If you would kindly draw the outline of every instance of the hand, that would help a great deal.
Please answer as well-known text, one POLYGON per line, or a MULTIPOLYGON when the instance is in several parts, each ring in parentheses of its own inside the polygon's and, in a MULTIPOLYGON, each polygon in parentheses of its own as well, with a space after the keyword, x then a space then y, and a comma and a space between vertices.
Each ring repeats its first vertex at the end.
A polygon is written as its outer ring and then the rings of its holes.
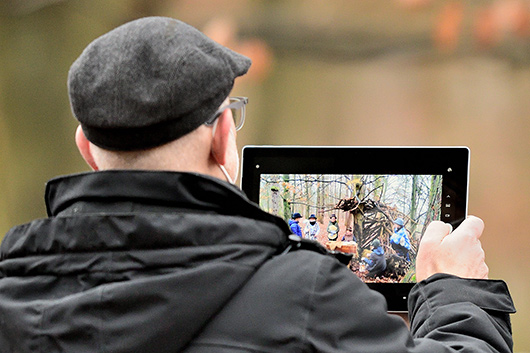
POLYGON ((485 254, 479 239, 484 229, 484 222, 479 218, 472 216, 464 221, 456 230, 452 231, 452 225, 439 221, 434 221, 428 227, 421 241, 416 260, 416 278, 418 282, 425 279, 437 273, 444 273, 453 275, 464 278, 487 279, 489 270, 485 262, 485 254))

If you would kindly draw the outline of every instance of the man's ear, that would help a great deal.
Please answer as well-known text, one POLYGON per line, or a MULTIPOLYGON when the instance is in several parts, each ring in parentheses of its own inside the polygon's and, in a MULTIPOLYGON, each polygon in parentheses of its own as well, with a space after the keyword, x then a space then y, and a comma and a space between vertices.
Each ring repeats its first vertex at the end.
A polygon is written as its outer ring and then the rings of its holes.
POLYGON ((99 169, 93 157, 92 153, 90 149, 90 143, 87 139, 80 125, 76 129, 75 140, 76 144, 81 155, 86 162, 92 169, 96 171, 99 169))
POLYGON ((219 117, 216 122, 214 129, 212 144, 212 156, 216 159, 217 163, 224 166, 227 162, 229 153, 229 147, 232 131, 234 128, 230 110, 226 109, 219 117))

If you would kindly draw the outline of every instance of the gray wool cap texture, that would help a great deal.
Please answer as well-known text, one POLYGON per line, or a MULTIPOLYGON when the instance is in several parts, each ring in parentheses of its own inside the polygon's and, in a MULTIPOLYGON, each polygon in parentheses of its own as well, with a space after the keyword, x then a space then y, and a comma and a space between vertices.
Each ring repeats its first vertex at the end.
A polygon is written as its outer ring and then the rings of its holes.
POLYGON ((142 150, 158 146, 174 140, 194 130, 210 119, 232 90, 235 78, 245 74, 251 65, 250 59, 215 42, 193 27, 175 19, 163 17, 146 17, 124 24, 94 40, 71 66, 68 76, 68 90, 73 114, 80 123, 88 140, 104 149, 122 151, 142 150))

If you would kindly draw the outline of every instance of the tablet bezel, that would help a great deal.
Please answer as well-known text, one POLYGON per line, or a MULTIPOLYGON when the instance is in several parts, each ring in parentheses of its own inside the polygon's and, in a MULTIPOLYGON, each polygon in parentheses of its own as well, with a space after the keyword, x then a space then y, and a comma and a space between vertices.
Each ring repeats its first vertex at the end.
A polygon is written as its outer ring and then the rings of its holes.
MULTIPOLYGON (((467 217, 469 163, 470 150, 464 146, 441 147, 393 146, 264 146, 251 145, 243 147, 242 160, 241 187, 250 200, 259 204, 260 174, 401 174, 412 175, 417 174, 442 175, 442 220, 456 227, 467 217), (349 160, 356 163, 344 163, 349 160)), ((407 312, 408 294, 415 283, 366 283, 369 287, 385 295, 389 312, 407 312)))

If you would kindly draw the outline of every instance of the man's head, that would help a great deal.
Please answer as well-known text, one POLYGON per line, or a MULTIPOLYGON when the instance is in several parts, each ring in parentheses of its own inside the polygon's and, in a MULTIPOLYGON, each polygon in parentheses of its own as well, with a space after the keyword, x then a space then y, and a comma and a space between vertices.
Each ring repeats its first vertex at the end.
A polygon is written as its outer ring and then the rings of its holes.
POLYGON ((292 219, 297 222, 302 218, 301 214, 297 212, 292 215, 292 219))
MULTIPOLYGON (((191 26, 173 19, 161 17, 147 17, 127 23, 94 40, 73 64, 68 75, 68 86, 72 110, 81 127, 77 133, 78 147, 85 137, 90 146, 89 152, 100 149, 105 152, 115 151, 121 161, 135 161, 145 157, 146 153, 161 146, 182 145, 177 141, 189 139, 178 157, 181 162, 187 158, 193 160, 201 156, 185 156, 188 152, 204 153, 200 146, 193 146, 199 142, 217 148, 231 147, 231 141, 215 141, 218 133, 228 133, 221 140, 228 140, 233 128, 224 124, 232 119, 230 110, 222 111, 215 126, 204 126, 221 107, 229 103, 227 98, 237 77, 245 74, 250 66, 250 59, 226 48, 213 41, 191 26)), ((220 165, 224 165, 223 151, 213 151, 213 157, 220 165)), ((83 150, 80 146, 81 153, 87 159, 83 150)))

